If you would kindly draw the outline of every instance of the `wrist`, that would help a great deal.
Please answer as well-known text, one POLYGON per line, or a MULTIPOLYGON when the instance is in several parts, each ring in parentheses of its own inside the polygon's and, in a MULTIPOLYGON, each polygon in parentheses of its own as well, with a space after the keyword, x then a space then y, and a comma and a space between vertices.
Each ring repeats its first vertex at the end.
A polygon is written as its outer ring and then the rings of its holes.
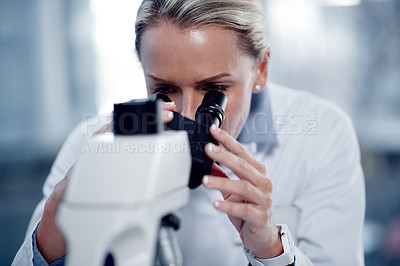
POLYGON ((46 204, 42 218, 38 225, 36 232, 36 237, 37 249, 42 255, 46 262, 50 264, 56 261, 65 256, 66 252, 66 243, 62 233, 57 225, 55 220, 57 208, 57 202, 50 197, 46 204))
POLYGON ((288 230, 287 226, 283 224, 278 226, 281 240, 281 243, 283 247, 283 253, 275 257, 271 258, 263 259, 265 258, 260 258, 254 254, 251 250, 244 248, 245 254, 248 260, 252 266, 274 266, 293 265, 295 258, 295 246, 293 240, 289 231, 288 230))
POLYGON ((284 252, 283 246, 281 240, 281 235, 279 230, 276 226, 276 230, 275 237, 272 241, 269 242, 269 246, 263 248, 258 250, 256 249, 252 250, 252 252, 257 258, 264 259, 268 259, 276 257, 280 255, 284 252))

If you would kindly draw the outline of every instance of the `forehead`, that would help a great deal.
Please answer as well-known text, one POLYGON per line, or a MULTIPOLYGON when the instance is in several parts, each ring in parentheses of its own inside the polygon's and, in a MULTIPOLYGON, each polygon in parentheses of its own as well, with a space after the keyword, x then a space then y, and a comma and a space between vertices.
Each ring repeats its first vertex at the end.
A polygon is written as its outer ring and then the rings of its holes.
POLYGON ((205 26, 194 29, 182 29, 170 23, 161 23, 147 29, 142 36, 141 53, 142 62, 144 70, 158 70, 176 68, 178 69, 193 68, 204 70, 209 70, 209 72, 221 71, 228 68, 231 69, 239 65, 244 58, 248 56, 243 53, 239 47, 239 39, 233 30, 212 26, 205 26))
POLYGON ((142 37, 142 48, 145 48, 144 41, 148 45, 154 42, 156 43, 163 42, 165 46, 171 46, 171 48, 182 48, 181 46, 186 44, 195 45, 191 48, 196 48, 207 45, 217 48, 217 44, 231 45, 235 48, 239 46, 237 34, 233 30, 209 25, 193 28, 187 28, 181 27, 169 22, 161 22, 154 25, 145 30, 142 37))

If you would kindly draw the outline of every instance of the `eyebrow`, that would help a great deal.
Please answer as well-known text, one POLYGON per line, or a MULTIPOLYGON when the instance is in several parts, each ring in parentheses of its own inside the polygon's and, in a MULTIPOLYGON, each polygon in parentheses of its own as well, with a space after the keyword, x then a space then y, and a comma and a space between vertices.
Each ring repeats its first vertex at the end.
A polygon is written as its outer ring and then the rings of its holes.
POLYGON ((166 83, 170 84, 175 85, 175 83, 171 81, 157 77, 151 74, 146 74, 147 77, 149 77, 158 82, 166 83))
MULTIPOLYGON (((204 79, 196 82, 196 84, 200 84, 209 83, 214 81, 223 77, 228 77, 232 76, 231 74, 227 73, 220 73, 220 74, 204 79)), ((173 85, 175 85, 175 82, 160 78, 155 76, 151 74, 149 74, 145 75, 151 78, 156 81, 173 85)))

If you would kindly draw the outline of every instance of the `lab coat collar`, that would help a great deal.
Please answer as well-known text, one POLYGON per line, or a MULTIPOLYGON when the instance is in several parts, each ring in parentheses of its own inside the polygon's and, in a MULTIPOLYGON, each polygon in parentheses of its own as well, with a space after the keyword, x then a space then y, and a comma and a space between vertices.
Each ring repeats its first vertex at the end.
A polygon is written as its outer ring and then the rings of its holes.
POLYGON ((268 153, 272 151, 274 147, 278 146, 278 141, 275 134, 272 115, 270 99, 269 94, 268 87, 265 87, 261 92, 256 94, 252 94, 251 105, 249 115, 241 132, 238 138, 238 141, 245 144, 255 142, 259 145, 260 144, 267 149, 268 153))

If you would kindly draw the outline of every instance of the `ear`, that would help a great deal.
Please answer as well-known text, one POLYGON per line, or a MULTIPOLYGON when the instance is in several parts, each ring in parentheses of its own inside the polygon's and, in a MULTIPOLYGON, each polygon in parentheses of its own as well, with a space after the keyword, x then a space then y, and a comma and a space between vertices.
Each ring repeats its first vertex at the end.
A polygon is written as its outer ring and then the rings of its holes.
POLYGON ((256 81, 253 87, 252 92, 254 93, 258 93, 262 91, 266 85, 267 81, 268 73, 268 66, 270 55, 270 47, 268 47, 266 52, 261 62, 258 66, 257 72, 256 81))

